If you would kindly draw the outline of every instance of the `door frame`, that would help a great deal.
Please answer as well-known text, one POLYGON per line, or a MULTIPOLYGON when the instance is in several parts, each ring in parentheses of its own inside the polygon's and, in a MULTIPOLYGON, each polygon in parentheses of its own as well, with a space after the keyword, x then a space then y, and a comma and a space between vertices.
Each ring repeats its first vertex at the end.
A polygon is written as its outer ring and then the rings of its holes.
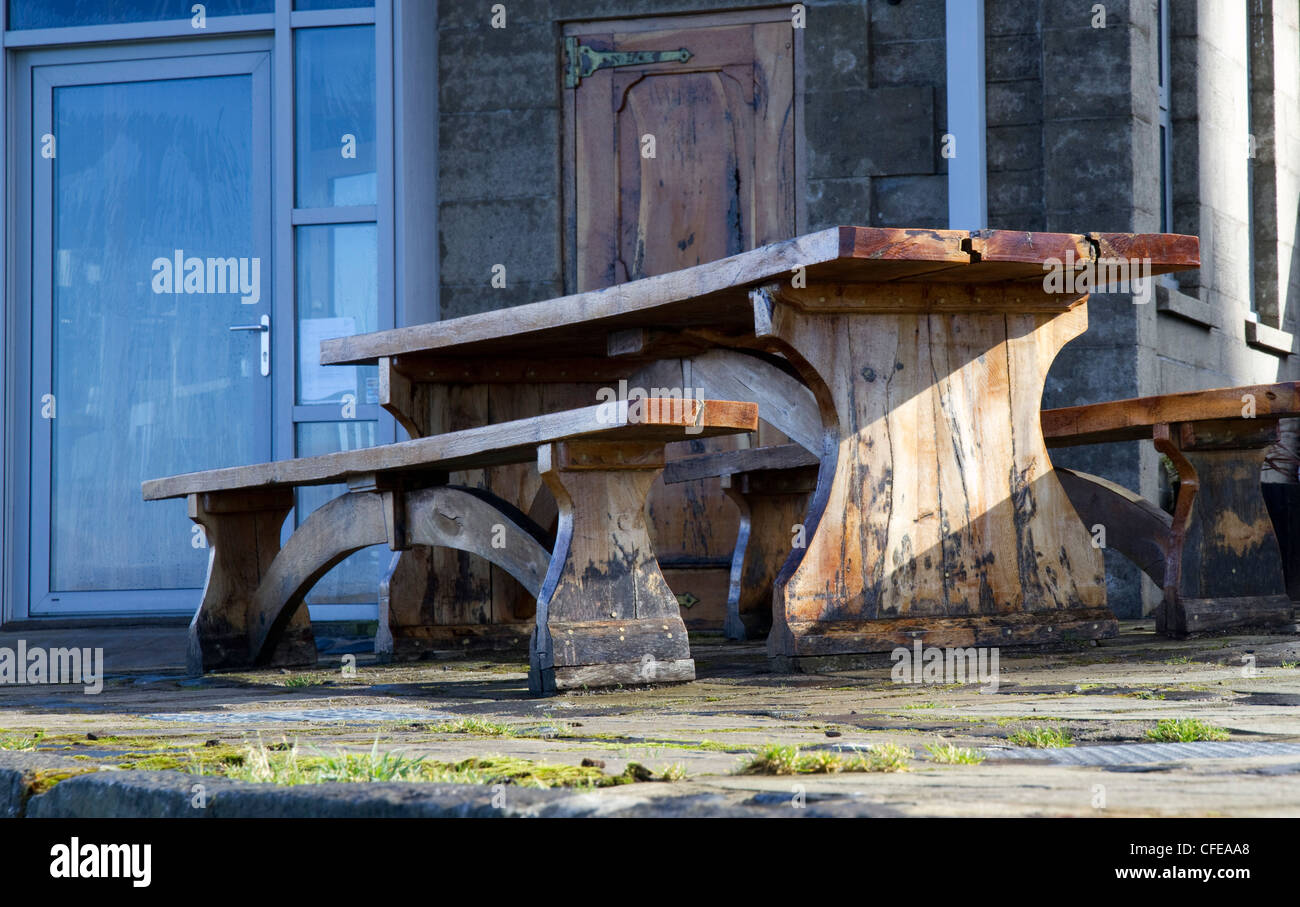
MULTIPOLYGON (((559 70, 563 71, 563 44, 565 38, 613 32, 630 33, 678 28, 703 28, 791 21, 790 5, 701 14, 669 14, 612 19, 571 21, 562 23, 561 36, 557 50, 561 57, 559 70)), ((560 241, 565 293, 577 293, 577 256, 576 89, 566 89, 561 78, 558 83, 561 94, 561 209, 563 221, 560 241)), ((794 100, 794 166, 795 236, 806 232, 806 159, 804 99, 805 83, 804 28, 793 28, 794 100)))
MULTIPOLYGON (((35 210, 36 180, 43 178, 33 168, 36 153, 35 118, 39 109, 35 90, 46 75, 34 71, 43 67, 69 67, 68 73, 91 74, 92 68, 135 70, 154 66, 150 79, 247 74, 253 76, 255 183, 267 205, 264 242, 268 267, 263 269, 264 293, 270 293, 268 310, 274 320, 272 344, 292 343, 293 322, 281 316, 282 305, 275 293, 275 211, 270 201, 273 161, 272 38, 268 35, 23 51, 14 54, 8 103, 12 154, 13 224, 11 254, 12 296, 13 331, 7 375, 18 392, 12 396, 14 444, 10 449, 14 523, 10 528, 9 564, 11 612, 5 620, 80 615, 105 618, 138 615, 191 615, 202 589, 63 593, 55 607, 33 607, 38 597, 48 600, 48 544, 33 545, 32 539, 49 538, 49 506, 34 499, 35 465, 49 458, 49 433, 34 431, 34 346, 52 341, 33 317, 39 292, 48 305, 50 273, 37 260, 33 234, 50 235, 52 212, 35 210), (129 594, 132 604, 124 608, 111 600, 129 594)), ((280 385, 286 380, 274 354, 264 434, 266 453, 271 454, 276 402, 285 399, 280 385)), ((139 81, 131 77, 106 81, 139 81)))

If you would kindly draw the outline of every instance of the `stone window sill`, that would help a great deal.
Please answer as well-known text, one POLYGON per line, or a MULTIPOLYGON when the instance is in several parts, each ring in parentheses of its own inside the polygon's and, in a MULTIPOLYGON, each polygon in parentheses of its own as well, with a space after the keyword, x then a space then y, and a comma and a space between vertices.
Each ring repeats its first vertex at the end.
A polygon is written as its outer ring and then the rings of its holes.
POLYGON ((1204 302, 1173 287, 1157 284, 1154 289, 1157 311, 1209 328, 1222 328, 1222 321, 1219 312, 1213 307, 1204 302))
POLYGON ((1246 341, 1249 346, 1271 353, 1282 356, 1290 355, 1294 347, 1294 336, 1290 333, 1250 320, 1245 320, 1245 331, 1246 341))

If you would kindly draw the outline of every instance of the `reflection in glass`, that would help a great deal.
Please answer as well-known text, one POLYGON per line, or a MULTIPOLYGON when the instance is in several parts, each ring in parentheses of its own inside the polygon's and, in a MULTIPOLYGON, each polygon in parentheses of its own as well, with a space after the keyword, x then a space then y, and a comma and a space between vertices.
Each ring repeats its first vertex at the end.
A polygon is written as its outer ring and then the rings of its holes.
POLYGON ((373 25, 303 29, 296 31, 296 165, 297 178, 296 205, 301 208, 376 204, 375 134, 376 126, 375 38, 373 25))
MULTIPOLYGON (((194 21, 193 0, 9 0, 8 27, 12 30, 82 26, 184 19, 194 21)), ((204 0, 206 18, 273 12, 275 0, 204 0)), ((374 5, 359 3, 349 5, 374 5)))
POLYGON ((203 586, 208 550, 193 546, 184 500, 148 503, 141 500, 140 481, 185 472, 259 460, 254 428, 265 389, 259 370, 257 342, 227 327, 255 319, 265 306, 243 305, 237 286, 224 292, 168 292, 155 261, 189 257, 251 260, 259 254, 254 237, 252 77, 234 76, 58 87, 53 92, 53 121, 58 143, 53 165, 53 388, 57 415, 52 421, 50 591, 193 588, 203 586))
POLYGON ((378 404, 378 374, 376 366, 320 366, 320 342, 325 339, 378 330, 377 274, 377 227, 373 224, 298 226, 297 230, 298 404, 346 403, 345 395, 352 395, 352 404, 378 404))
MULTIPOLYGON (((339 563, 316 584, 306 598, 307 604, 373 604, 377 602, 381 558, 389 549, 381 545, 360 550, 339 563)), ((356 450, 375 446, 377 423, 373 421, 299 423, 296 428, 297 440, 296 452, 299 457, 312 456, 346 450, 356 450)), ((296 524, 300 525, 312 511, 349 490, 345 484, 325 486, 309 486, 297 490, 296 524)))

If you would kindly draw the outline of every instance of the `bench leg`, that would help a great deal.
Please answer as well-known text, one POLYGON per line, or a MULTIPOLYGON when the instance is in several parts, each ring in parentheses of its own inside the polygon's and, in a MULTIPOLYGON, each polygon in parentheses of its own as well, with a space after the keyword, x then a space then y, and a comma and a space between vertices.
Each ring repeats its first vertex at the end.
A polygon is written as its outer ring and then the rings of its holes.
POLYGON ((662 443, 569 442, 539 447, 539 470, 555 497, 560 515, 557 539, 546 579, 538 598, 536 627, 530 645, 529 690, 538 695, 565 689, 693 680, 695 675, 685 627, 674 596, 660 572, 647 528, 645 507, 648 491, 664 466, 662 443))
MULTIPOLYGON (((190 495, 188 501, 189 517, 203 527, 210 550, 210 562, 202 601, 190 624, 186 666, 192 675, 214 670, 246 668, 254 664, 249 645, 248 611, 257 589, 279 551, 281 526, 295 502, 291 490, 190 495)), ((316 650, 309 617, 305 608, 287 624, 271 657, 272 665, 313 665, 316 660, 316 650)))
POLYGON ((1175 637, 1237 626, 1274 626, 1291 623, 1293 606, 1286 590, 1279 547, 1260 487, 1260 476, 1266 450, 1259 449, 1183 450, 1183 455, 1195 471, 1198 487, 1182 546, 1178 595, 1171 609, 1167 600, 1158 631, 1175 637))
POLYGON ((803 551, 794 547, 796 527, 802 524, 817 480, 817 466, 786 471, 756 471, 723 477, 723 488, 741 512, 741 526, 733 556, 724 631, 727 640, 764 639, 772 626, 773 582, 792 551, 803 551))

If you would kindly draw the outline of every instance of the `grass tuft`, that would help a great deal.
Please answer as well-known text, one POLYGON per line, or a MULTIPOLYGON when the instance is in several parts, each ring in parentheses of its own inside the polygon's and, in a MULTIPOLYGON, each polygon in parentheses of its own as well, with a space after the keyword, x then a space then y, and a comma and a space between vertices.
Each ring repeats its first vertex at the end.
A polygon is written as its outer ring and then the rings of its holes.
POLYGON ((958 764, 969 765, 982 763, 988 757, 984 753, 971 748, 959 747, 951 743, 936 742, 925 747, 931 758, 935 763, 944 764, 958 764))
MULTIPOLYGON (((502 783, 523 787, 546 788, 555 787, 592 788, 655 780, 653 773, 640 764, 630 763, 621 775, 607 775, 599 767, 546 763, 502 755, 488 755, 468 758, 457 762, 443 762, 391 752, 380 752, 378 737, 368 753, 345 752, 304 754, 297 743, 267 746, 260 741, 247 748, 240 759, 206 763, 197 760, 189 766, 192 772, 203 775, 219 775, 237 780, 288 785, 334 782, 442 782, 487 785, 502 783)), ((679 765, 664 771, 658 780, 677 780, 685 775, 679 765)))
POLYGON ((444 722, 431 726, 430 730, 437 733, 461 733, 479 736, 512 737, 516 735, 514 728, 508 724, 496 722, 491 722, 471 717, 448 722, 444 722))
POLYGON ((295 675, 285 679, 282 685, 291 688, 299 688, 323 685, 324 680, 318 677, 314 677, 307 675, 295 675))
POLYGON ((864 753, 847 758, 829 751, 819 751, 809 754, 801 753, 798 746, 773 744, 764 747, 737 768, 734 774, 767 775, 825 774, 847 772, 896 772, 909 770, 908 762, 914 755, 909 748, 892 743, 873 745, 864 753))
POLYGON ((1162 742, 1227 741, 1230 735, 1227 729, 1210 725, 1198 719, 1184 718, 1182 719, 1161 719, 1156 726, 1145 731, 1147 739, 1162 742))
POLYGON ((45 735, 43 731, 38 730, 33 735, 6 734, 0 737, 0 750, 19 751, 36 751, 45 735))
POLYGON ((1029 729, 1023 729, 1015 732, 1008 737, 1009 742, 1017 746, 1039 748, 1062 748, 1072 746, 1072 737, 1070 732, 1055 728, 1036 726, 1029 729))

